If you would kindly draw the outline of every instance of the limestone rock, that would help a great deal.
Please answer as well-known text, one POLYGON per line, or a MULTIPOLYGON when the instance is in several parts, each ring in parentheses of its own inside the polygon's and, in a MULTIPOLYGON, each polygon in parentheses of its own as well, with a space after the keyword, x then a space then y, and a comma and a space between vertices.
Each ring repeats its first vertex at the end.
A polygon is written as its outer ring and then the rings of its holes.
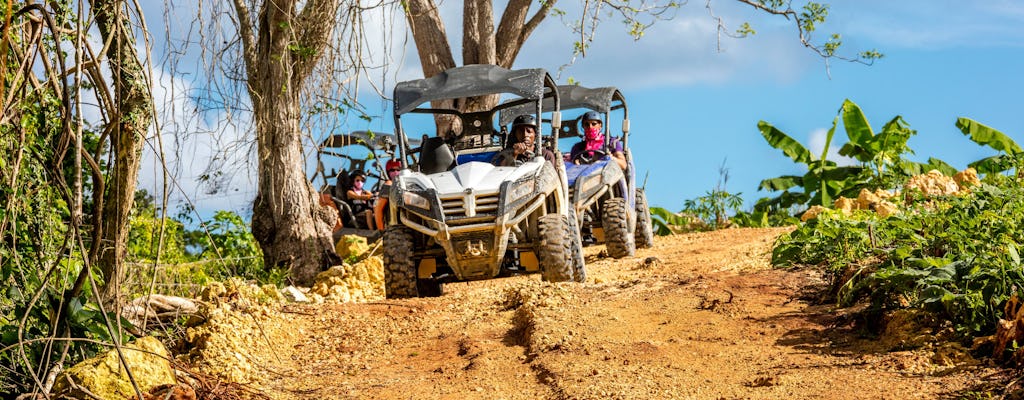
POLYGON ((816 205, 811 207, 802 214, 801 219, 802 222, 805 222, 811 219, 817 218, 817 216, 828 209, 828 208, 818 205, 816 205))
POLYGON ((324 299, 342 302, 363 302, 380 300, 384 299, 384 284, 383 259, 379 256, 373 256, 353 265, 344 264, 339 266, 335 266, 317 275, 310 293, 320 296, 324 299))
POLYGON ((885 218, 895 214, 899 213, 898 207, 893 203, 886 200, 883 200, 875 205, 875 211, 880 217, 885 218))
POLYGON ((834 209, 838 210, 845 215, 850 215, 855 208, 856 210, 856 202, 852 199, 840 196, 834 203, 834 209))
POLYGON ((286 300, 290 302, 303 303, 310 302, 309 298, 300 290, 293 286, 288 286, 281 290, 281 293, 286 300))
POLYGON ((365 237, 354 235, 345 235, 340 238, 335 248, 337 254, 343 260, 347 260, 353 257, 357 257, 369 250, 369 246, 365 237))
POLYGON ((882 201, 880 197, 867 189, 861 189, 861 190, 855 203, 856 207, 855 208, 859 210, 871 210, 873 205, 878 203, 882 201))
POLYGON ((932 170, 924 174, 912 177, 908 181, 904 187, 907 192, 914 190, 919 191, 926 197, 931 197, 956 194, 960 189, 956 181, 952 178, 944 175, 937 170, 932 170))
MULTIPOLYGON (((127 373, 121 364, 116 350, 111 350, 82 362, 66 370, 55 382, 53 392, 73 398, 89 398, 84 392, 74 389, 75 384, 104 399, 137 399, 136 394, 127 373)), ((155 386, 177 384, 169 359, 169 352, 157 338, 147 336, 138 339, 134 342, 122 347, 122 353, 140 390, 145 393, 155 386)))
POLYGON ((954 175, 953 179, 957 184, 961 191, 966 191, 972 186, 980 185, 980 180, 977 171, 973 168, 968 168, 963 171, 961 171, 954 175))

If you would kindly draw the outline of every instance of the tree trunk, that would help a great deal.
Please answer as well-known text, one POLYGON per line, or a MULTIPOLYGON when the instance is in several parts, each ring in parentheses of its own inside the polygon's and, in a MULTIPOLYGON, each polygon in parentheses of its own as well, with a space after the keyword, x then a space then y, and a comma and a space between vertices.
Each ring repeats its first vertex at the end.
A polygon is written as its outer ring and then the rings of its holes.
MULTIPOLYGON (((544 1, 538 11, 527 21, 527 15, 532 0, 509 0, 496 31, 494 24, 494 10, 492 0, 465 0, 463 14, 463 64, 494 64, 510 69, 526 40, 536 27, 545 17, 557 0, 544 1)), ((455 65, 443 23, 433 0, 410 0, 406 13, 425 77, 431 77, 455 65)), ((466 99, 459 101, 444 101, 434 102, 433 107, 453 107, 462 111, 479 111, 489 109, 498 104, 499 96, 493 95, 466 99)), ((440 132, 446 132, 452 124, 439 115, 438 126, 440 132)))
POLYGON ((119 302, 120 290, 125 275, 124 264, 131 211, 133 206, 142 148, 147 131, 151 123, 153 105, 147 78, 135 50, 136 41, 121 0, 91 0, 91 7, 102 37, 111 43, 109 56, 114 85, 115 119, 109 122, 116 125, 111 130, 111 147, 114 160, 106 186, 102 210, 93 210, 102 213, 102 229, 100 235, 93 240, 100 240, 98 259, 91 260, 100 267, 104 282, 102 293, 105 302, 119 302))
POLYGON ((320 207, 314 200, 315 192, 305 175, 300 133, 298 128, 299 114, 297 91, 281 90, 282 84, 288 82, 287 74, 279 63, 268 63, 265 79, 256 83, 252 91, 267 94, 261 101, 254 101, 254 110, 259 157, 258 192, 253 208, 253 233, 263 249, 265 267, 287 267, 293 283, 309 286, 322 268, 336 261, 330 228, 314 216, 314 207, 320 207))
POLYGON ((253 234, 263 250, 265 268, 286 267, 293 282, 302 285, 311 285, 317 273, 323 268, 339 261, 334 251, 330 225, 315 216, 320 206, 315 199, 317 195, 305 174, 300 128, 300 90, 331 35, 339 5, 337 0, 307 0, 300 15, 296 11, 296 0, 268 0, 263 3, 257 18, 258 30, 254 30, 245 0, 234 0, 239 19, 250 97, 252 101, 258 149, 258 193, 253 206, 253 234))

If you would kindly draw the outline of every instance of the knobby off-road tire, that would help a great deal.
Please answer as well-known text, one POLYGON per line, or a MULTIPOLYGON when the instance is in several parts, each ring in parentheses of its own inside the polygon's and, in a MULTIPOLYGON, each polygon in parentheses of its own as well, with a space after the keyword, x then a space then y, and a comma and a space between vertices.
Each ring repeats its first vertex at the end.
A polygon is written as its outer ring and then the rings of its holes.
POLYGON ((543 280, 551 282, 564 282, 573 280, 573 267, 571 259, 572 234, 569 230, 570 226, 567 217, 557 214, 548 214, 541 217, 538 221, 539 234, 541 241, 538 252, 540 266, 543 280))
POLYGON ((604 201, 602 205, 602 227, 604 231, 606 248, 609 256, 617 259, 635 255, 635 250, 634 233, 630 227, 628 210, 626 201, 622 198, 612 198, 604 201))
POLYGON ((570 206, 568 218, 571 244, 570 253, 572 265, 573 279, 576 282, 585 282, 587 277, 586 268, 581 235, 576 213, 574 209, 570 206))
POLYGON ((409 298, 418 296, 417 283, 417 266, 412 257, 413 251, 412 231, 408 228, 403 226, 391 226, 385 231, 383 241, 384 255, 383 255, 386 298, 409 298))
POLYGON ((646 197, 645 191, 641 189, 636 189, 636 195, 635 206, 637 218, 635 233, 635 242, 636 248, 649 248, 653 247, 654 236, 653 233, 653 226, 650 212, 646 197))

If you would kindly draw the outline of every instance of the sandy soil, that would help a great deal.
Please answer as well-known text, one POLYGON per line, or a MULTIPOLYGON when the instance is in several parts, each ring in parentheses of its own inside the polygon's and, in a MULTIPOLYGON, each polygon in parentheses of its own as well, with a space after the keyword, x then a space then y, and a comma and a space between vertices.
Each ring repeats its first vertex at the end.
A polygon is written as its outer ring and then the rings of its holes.
POLYGON ((805 298, 806 288, 823 283, 814 272, 775 270, 768 265, 771 244, 785 229, 735 229, 657 238, 655 248, 638 250, 637 256, 618 260, 602 257, 601 246, 587 248, 589 281, 584 284, 546 284, 536 275, 446 285, 444 297, 357 304, 287 305, 282 317, 263 324, 268 345, 252 351, 265 353, 265 381, 259 386, 274 399, 760 399, 795 398, 864 399, 959 398, 996 371, 948 349, 926 346, 897 352, 879 345, 879 339, 865 338, 842 325, 829 305, 812 305, 805 298))

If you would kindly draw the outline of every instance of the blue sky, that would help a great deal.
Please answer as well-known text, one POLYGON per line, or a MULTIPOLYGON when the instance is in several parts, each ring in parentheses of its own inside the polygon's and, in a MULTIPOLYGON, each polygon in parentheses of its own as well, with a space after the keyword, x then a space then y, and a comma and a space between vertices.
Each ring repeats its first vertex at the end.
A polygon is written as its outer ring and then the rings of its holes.
MULTIPOLYGON (((748 205, 769 194, 755 190, 761 179, 802 172, 801 168, 766 143, 755 127, 760 119, 771 123, 819 154, 823 137, 844 98, 858 103, 875 129, 899 114, 919 133, 908 142, 920 161, 936 156, 961 170, 969 162, 995 153, 968 140, 953 125, 957 117, 966 116, 998 129, 1024 145, 1024 77, 1024 2, 1003 0, 972 1, 932 0, 833 0, 828 22, 815 35, 820 39, 833 32, 842 33, 845 52, 876 49, 886 55, 872 66, 833 61, 827 71, 825 62, 799 44, 792 24, 780 18, 769 17, 733 1, 715 0, 711 5, 732 31, 747 20, 758 33, 746 39, 718 38, 704 1, 685 4, 672 20, 655 23, 640 41, 633 41, 614 17, 606 19, 586 57, 559 71, 570 59, 573 37, 557 18, 548 18, 528 41, 514 67, 546 67, 563 84, 569 77, 587 86, 617 86, 624 92, 630 108, 632 129, 631 144, 640 174, 650 173, 647 186, 651 205, 679 211, 686 200, 703 194, 717 184, 719 167, 724 163, 730 174, 726 190, 742 193, 748 205)), ((392 73, 378 83, 388 94, 396 81, 421 78, 414 48, 400 48, 403 37, 392 37, 392 73)), ((198 196, 200 209, 233 209, 249 214, 252 178, 238 180, 229 196, 198 196)), ((370 122, 352 121, 351 128, 393 132, 392 122, 382 100, 368 93, 361 100, 371 115, 382 116, 370 122)), ((457 2, 447 2, 442 10, 457 55, 462 32, 453 23, 462 11, 457 2)), ((404 27, 401 15, 386 15, 381 25, 404 27)), ((840 129, 832 146, 838 149, 846 140, 840 129)), ((569 12, 574 4, 558 3, 569 12)))
MULTIPOLYGON (((728 191, 742 194, 748 205, 769 193, 756 191, 761 179, 806 171, 766 144, 756 127, 759 120, 768 121, 820 155, 825 133, 844 99, 848 98, 860 106, 875 129, 899 114, 919 133, 908 142, 919 162, 935 156, 962 170, 970 162, 995 153, 968 140, 954 125, 955 118, 965 116, 994 127, 1024 144, 1024 29, 1024 1, 967 2, 946 0, 860 1, 841 0, 831 2, 830 19, 815 35, 822 38, 834 31, 843 34, 845 52, 876 49, 886 56, 871 66, 834 60, 827 69, 824 61, 799 44, 792 23, 755 12, 729 0, 713 2, 714 12, 733 28, 748 20, 759 33, 744 39, 717 39, 714 24, 702 2, 692 2, 681 9, 673 20, 657 22, 640 41, 633 41, 613 19, 605 22, 587 56, 561 72, 560 83, 571 77, 589 86, 619 86, 630 105, 632 130, 631 145, 640 174, 650 173, 647 186, 651 204, 679 211, 684 201, 702 195, 716 185, 723 162, 729 172, 728 191)), ((556 20, 549 20, 529 40, 515 67, 543 66, 556 74, 566 58, 551 55, 567 54, 571 44, 565 27, 556 20)), ((847 139, 840 129, 832 146, 838 149, 847 139)))

